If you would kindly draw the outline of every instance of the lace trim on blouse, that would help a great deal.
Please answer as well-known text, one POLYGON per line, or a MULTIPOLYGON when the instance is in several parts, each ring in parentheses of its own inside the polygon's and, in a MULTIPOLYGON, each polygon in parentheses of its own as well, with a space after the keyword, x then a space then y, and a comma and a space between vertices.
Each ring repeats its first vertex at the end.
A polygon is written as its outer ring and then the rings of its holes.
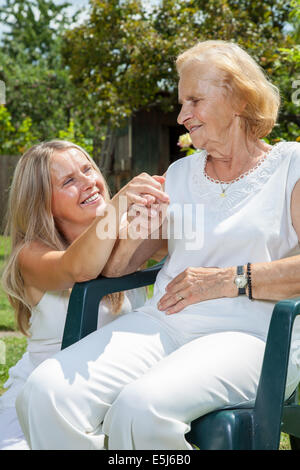
POLYGON ((207 159, 207 153, 204 149, 197 154, 194 162, 195 166, 192 177, 192 191, 197 194, 197 199, 203 203, 209 205, 209 210, 214 213, 226 216, 235 208, 247 197, 255 192, 259 191, 261 187, 265 184, 278 167, 283 157, 287 152, 289 146, 294 144, 291 142, 280 142, 271 148, 265 157, 258 162, 255 167, 251 169, 240 178, 230 184, 226 191, 226 197, 221 197, 222 190, 220 183, 212 178, 208 177, 205 172, 205 168, 207 159))

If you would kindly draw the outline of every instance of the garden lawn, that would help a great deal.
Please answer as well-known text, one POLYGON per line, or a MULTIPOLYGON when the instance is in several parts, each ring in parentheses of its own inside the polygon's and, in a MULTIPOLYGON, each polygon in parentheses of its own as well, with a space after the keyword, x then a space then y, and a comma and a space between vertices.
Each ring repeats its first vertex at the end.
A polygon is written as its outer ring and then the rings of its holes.
MULTIPOLYGON (((17 336, 17 331, 15 323, 14 314, 7 297, 0 285, 0 395, 6 390, 2 387, 8 377, 8 371, 21 357, 25 351, 26 347, 26 338, 17 336)), ((2 274, 5 257, 9 251, 9 239, 2 236, 0 236, 0 275, 2 274)))
MULTIPOLYGON (((0 284, 0 331, 15 331, 16 329, 13 310, 10 305, 7 297, 3 290, 0 284)), ((6 237, 0 236, 0 275, 2 275, 3 268, 5 257, 9 251, 9 239, 6 237)))
MULTIPOLYGON (((0 341, 1 353, 4 348, 4 355, 5 363, 3 364, 0 363, 0 395, 2 395, 5 391, 3 384, 7 381, 8 377, 8 372, 11 367, 15 365, 17 361, 21 358, 24 353, 26 349, 27 341, 25 337, 4 336, 6 337, 0 337, 0 341)), ((4 357, 1 355, 1 359, 4 357)))

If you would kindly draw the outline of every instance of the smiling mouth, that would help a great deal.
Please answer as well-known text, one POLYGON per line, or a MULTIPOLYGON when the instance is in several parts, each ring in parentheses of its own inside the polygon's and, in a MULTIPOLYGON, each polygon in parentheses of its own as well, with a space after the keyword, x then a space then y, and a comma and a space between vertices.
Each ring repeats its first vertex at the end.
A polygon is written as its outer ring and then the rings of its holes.
POLYGON ((202 125, 197 125, 199 126, 193 126, 189 129, 189 133, 191 134, 197 130, 198 129, 202 127, 202 125))
POLYGON ((87 199, 80 203, 80 205, 90 205, 96 202, 102 198, 102 194, 101 196, 100 192, 98 192, 89 197, 87 199))

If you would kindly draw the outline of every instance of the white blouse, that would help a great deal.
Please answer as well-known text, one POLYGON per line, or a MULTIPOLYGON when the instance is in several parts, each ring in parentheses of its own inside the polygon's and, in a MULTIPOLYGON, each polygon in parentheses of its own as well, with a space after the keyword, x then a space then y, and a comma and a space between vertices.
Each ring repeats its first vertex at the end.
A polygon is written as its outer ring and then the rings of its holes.
MULTIPOLYGON (((154 295, 140 310, 158 318, 170 331, 174 330, 181 335, 183 341, 188 341, 201 335, 223 331, 238 331, 247 333, 266 340, 270 320, 275 302, 259 300, 250 301, 246 295, 233 298, 220 298, 201 302, 187 306, 179 313, 167 315, 157 309, 157 302, 165 293, 165 288, 170 281, 188 267, 226 267, 277 260, 299 253, 299 241, 291 221, 291 194, 296 183, 300 178, 300 143, 292 142, 283 142, 274 146, 262 162, 242 178, 230 185, 226 191, 226 197, 222 197, 220 184, 209 179, 205 173, 206 152, 202 151, 174 162, 167 170, 165 188, 170 197, 169 218, 169 255, 157 278, 154 289, 154 295)), ((300 317, 296 318, 292 344, 300 349, 300 317)))

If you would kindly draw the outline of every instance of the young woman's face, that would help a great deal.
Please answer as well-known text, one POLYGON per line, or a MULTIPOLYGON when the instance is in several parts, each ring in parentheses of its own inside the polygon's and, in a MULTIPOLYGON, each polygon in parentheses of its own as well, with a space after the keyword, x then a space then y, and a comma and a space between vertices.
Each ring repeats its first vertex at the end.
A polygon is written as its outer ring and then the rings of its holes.
POLYGON ((106 187, 102 175, 96 171, 83 153, 73 147, 62 151, 56 152, 52 155, 50 167, 52 187, 52 213, 59 227, 68 239, 73 238, 77 236, 90 225, 96 216, 100 206, 105 204, 108 198, 106 187))

